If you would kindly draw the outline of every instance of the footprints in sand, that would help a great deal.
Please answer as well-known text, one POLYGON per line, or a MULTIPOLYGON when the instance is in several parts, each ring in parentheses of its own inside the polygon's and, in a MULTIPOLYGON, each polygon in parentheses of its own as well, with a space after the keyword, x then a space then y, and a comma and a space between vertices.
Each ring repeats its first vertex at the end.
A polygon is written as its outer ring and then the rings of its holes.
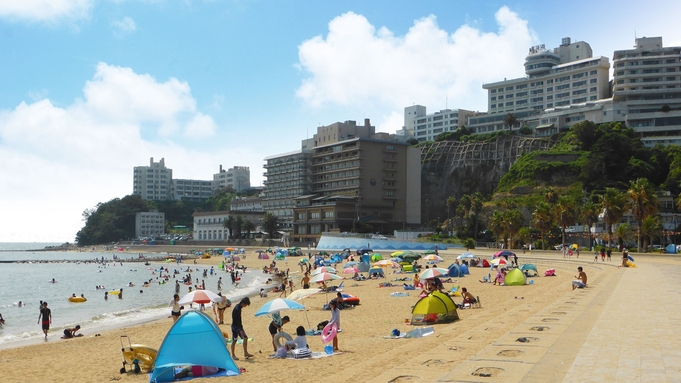
POLYGON ((396 383, 415 382, 420 381, 420 377, 416 376, 408 375, 402 375, 388 381, 388 383, 396 383))
POLYGON ((531 331, 543 331, 551 329, 549 328, 551 327, 541 326, 535 326, 530 328, 531 331))
POLYGON ((556 322, 560 320, 557 318, 544 318, 540 321, 545 322, 556 322))
POLYGON ((481 367, 477 369, 470 375, 484 377, 496 377, 503 373, 504 369, 500 368, 492 367, 481 367))
POLYGON ((524 351, 518 350, 503 350, 496 354, 499 356, 506 357, 516 357, 524 353, 524 351))

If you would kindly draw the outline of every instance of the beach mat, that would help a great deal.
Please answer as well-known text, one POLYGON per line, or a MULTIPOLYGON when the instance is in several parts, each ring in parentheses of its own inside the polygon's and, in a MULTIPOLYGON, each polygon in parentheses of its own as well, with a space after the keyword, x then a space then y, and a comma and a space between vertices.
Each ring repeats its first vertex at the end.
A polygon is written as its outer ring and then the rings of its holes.
POLYGON ((295 358, 289 353, 286 358, 276 358, 272 355, 269 356, 270 359, 277 359, 296 360, 320 359, 323 358, 342 354, 342 352, 335 352, 332 354, 327 354, 324 352, 312 352, 310 358, 295 358))

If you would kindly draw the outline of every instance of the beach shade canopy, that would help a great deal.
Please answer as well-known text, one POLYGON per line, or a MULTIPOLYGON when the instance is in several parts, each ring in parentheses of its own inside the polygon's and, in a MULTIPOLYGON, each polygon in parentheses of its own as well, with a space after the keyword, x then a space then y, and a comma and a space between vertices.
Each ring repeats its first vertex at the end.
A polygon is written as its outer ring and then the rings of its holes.
POLYGON ((257 253, 264 253, 267 251, 265 250, 259 249, 254 251, 257 253))
POLYGON ((382 268, 380 267, 372 267, 372 268, 368 270, 368 274, 370 277, 374 275, 381 277, 385 277, 385 275, 382 268))
POLYGON ((257 317, 270 314, 284 310, 304 310, 305 308, 302 304, 298 303, 294 300, 281 298, 276 298, 264 304, 255 314, 256 318, 257 317))
POLYGON ((228 351, 225 339, 221 331, 213 320, 204 313, 196 311, 189 311, 180 317, 173 325, 166 335, 158 352, 153 372, 150 376, 150 382, 170 382, 175 381, 174 374, 175 368, 190 366, 219 368, 218 373, 210 376, 232 376, 239 375, 239 370, 228 351))
POLYGON ((430 268, 425 270, 418 276, 423 280, 436 277, 444 276, 448 276, 449 272, 449 270, 444 268, 430 268))
POLYGON ((444 260, 443 258, 439 256, 434 254, 429 254, 431 255, 427 255, 423 258, 425 261, 440 262, 444 260))
POLYGON ((524 272, 534 271, 537 275, 538 274, 538 270, 536 266, 532 264, 524 264, 520 266, 520 270, 524 272))
POLYGON ((434 250, 432 249, 428 249, 430 250, 427 250, 421 253, 424 255, 436 254, 438 253, 434 250))
POLYGON ((335 254, 330 257, 330 262, 333 263, 341 263, 343 260, 342 256, 338 253, 335 254))
POLYGON ((302 299, 318 293, 322 291, 321 289, 311 288, 309 289, 302 289, 296 290, 289 294, 287 298, 289 300, 298 301, 302 299))
POLYGON ((383 259, 382 255, 378 253, 375 253, 371 255, 371 261, 374 262, 381 261, 383 259))
POLYGON ((404 251, 399 250, 397 251, 396 251, 390 254, 390 255, 394 257, 400 256, 405 253, 404 252, 404 251))
POLYGON ((359 273, 360 271, 360 270, 354 267, 350 267, 345 269, 344 269, 343 273, 346 274, 352 274, 359 273))
POLYGON ((329 273, 336 274, 337 272, 337 270, 335 268, 326 266, 322 266, 320 267, 319 267, 313 271, 312 270, 311 276, 315 276, 321 273, 329 273))
POLYGON ((430 294, 420 299, 413 307, 412 312, 411 325, 419 325, 437 323, 445 323, 457 320, 459 319, 456 309, 456 305, 449 295, 435 291, 430 294))
POLYGON ((491 266, 500 265, 506 265, 507 263, 507 261, 505 259, 501 258, 498 258, 494 259, 490 262, 491 266))
POLYGON ((178 302, 179 304, 202 303, 204 304, 212 302, 216 302, 221 301, 222 297, 208 290, 195 290, 183 296, 178 302))
POLYGON ((482 266, 485 267, 490 267, 490 263, 485 259, 483 259, 482 262, 482 266))
POLYGON ((400 266, 398 263, 390 260, 380 260, 372 265, 374 266, 372 267, 388 267, 399 268, 400 266))
POLYGON ((467 275, 471 274, 470 273, 468 266, 465 264, 460 264, 459 267, 460 272, 464 275, 461 276, 467 275))
POLYGON ((674 254, 678 253, 677 252, 677 248, 675 244, 669 244, 665 249, 665 253, 674 254))
POLYGON ((335 274, 324 272, 323 272, 314 276, 310 281, 310 282, 315 283, 319 283, 328 281, 333 280, 340 280, 343 278, 335 274))
POLYGON ((361 272, 368 272, 371 267, 369 263, 367 262, 360 262, 357 266, 357 267, 360 271, 361 272))
POLYGON ((399 256, 403 259, 403 260, 411 263, 412 262, 421 258, 421 255, 413 252, 406 252, 399 256))
POLYGON ((232 257, 232 261, 236 262, 237 261, 241 261, 241 257, 237 255, 235 255, 232 257))
POLYGON ((352 261, 350 262, 348 262, 343 265, 343 268, 353 267, 359 264, 358 262, 352 261))
POLYGON ((464 277, 465 275, 463 271, 462 271, 460 266, 454 263, 448 266, 448 274, 446 274, 450 277, 464 277))
POLYGON ((364 254, 360 256, 360 262, 364 262, 369 263, 371 262, 371 256, 368 254, 364 254))
POLYGON ((526 276, 521 270, 516 268, 508 272, 505 277, 504 281, 504 285, 509 286, 520 286, 525 285, 526 281, 526 276))
POLYGON ((456 258, 460 260, 463 259, 474 259, 478 257, 469 252, 465 252, 463 253, 456 258))
POLYGON ((269 259, 269 257, 267 253, 263 252, 264 253, 259 253, 258 258, 259 259, 269 259))
POLYGON ((503 250, 496 252, 493 256, 493 258, 503 257, 507 258, 514 255, 514 253, 508 250, 503 250))

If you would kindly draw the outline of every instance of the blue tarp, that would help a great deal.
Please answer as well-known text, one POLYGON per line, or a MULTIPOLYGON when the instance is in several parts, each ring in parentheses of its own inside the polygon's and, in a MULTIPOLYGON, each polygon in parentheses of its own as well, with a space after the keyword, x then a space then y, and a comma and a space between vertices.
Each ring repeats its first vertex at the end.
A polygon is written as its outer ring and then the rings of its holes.
POLYGON ((153 373, 150 378, 150 382, 172 382, 174 378, 174 368, 181 366, 206 366, 215 367, 226 370, 226 375, 239 375, 239 370, 227 350, 227 345, 221 331, 212 319, 202 312, 190 311, 181 316, 173 325, 165 337, 158 353, 153 373))

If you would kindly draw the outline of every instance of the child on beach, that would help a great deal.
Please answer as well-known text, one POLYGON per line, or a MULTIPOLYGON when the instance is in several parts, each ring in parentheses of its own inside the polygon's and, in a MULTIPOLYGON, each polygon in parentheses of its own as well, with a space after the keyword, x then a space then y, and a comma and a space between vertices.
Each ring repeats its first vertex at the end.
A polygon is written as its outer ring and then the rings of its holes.
POLYGON ((38 323, 41 323, 41 318, 42 320, 42 328, 44 335, 45 339, 47 339, 49 327, 50 327, 52 317, 51 316, 51 311, 48 307, 47 308, 48 304, 47 302, 42 302, 42 307, 40 310, 39 318, 38 319, 38 323))

